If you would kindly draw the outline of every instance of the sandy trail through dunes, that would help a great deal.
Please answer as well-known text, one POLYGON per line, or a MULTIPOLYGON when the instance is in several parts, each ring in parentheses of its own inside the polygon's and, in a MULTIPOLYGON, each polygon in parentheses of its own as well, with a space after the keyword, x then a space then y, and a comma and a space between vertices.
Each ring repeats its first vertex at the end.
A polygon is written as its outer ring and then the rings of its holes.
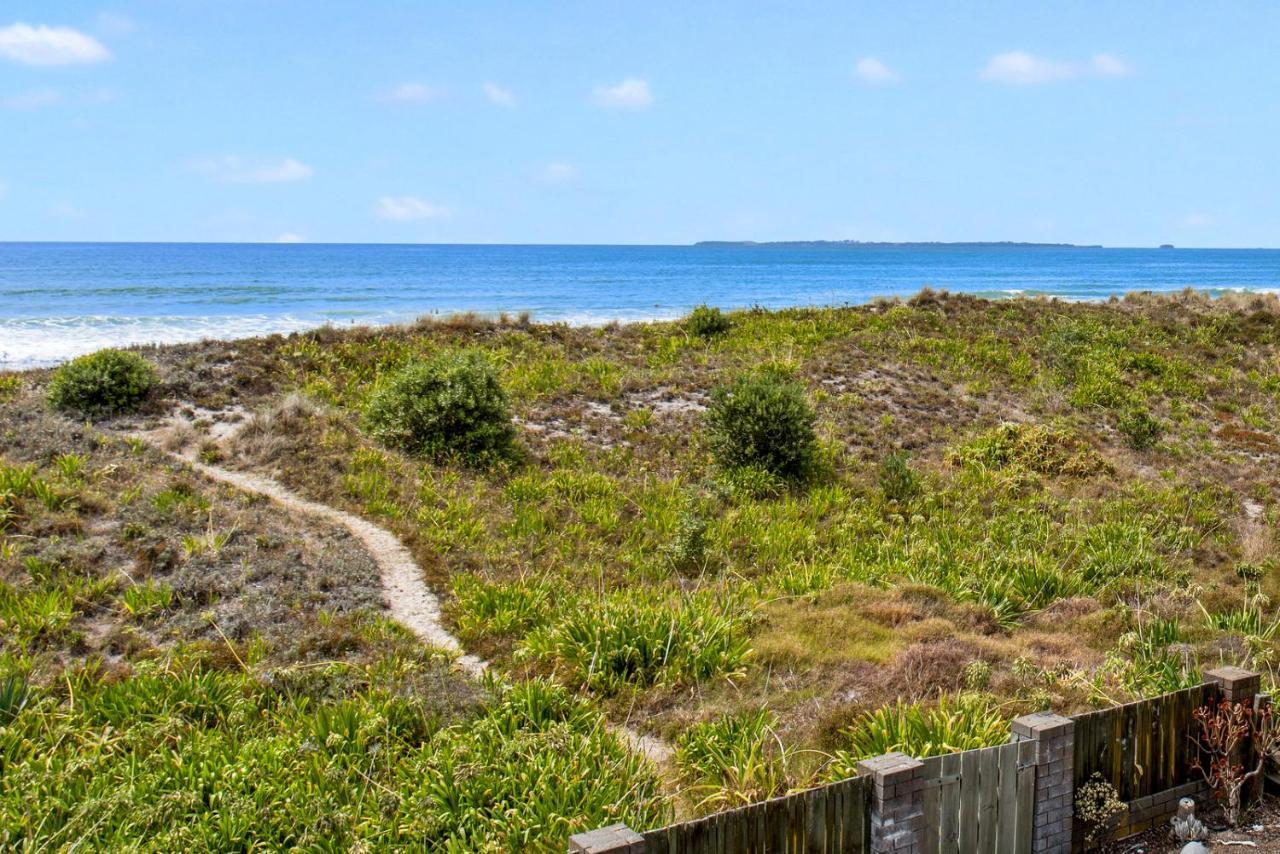
MULTIPOLYGON (((458 664, 471 676, 480 677, 489 665, 477 656, 467 653, 459 641, 442 623, 439 600, 423 580, 422 572, 408 549, 390 532, 358 516, 299 496, 274 479, 262 475, 232 470, 200 462, 192 454, 180 453, 163 448, 154 434, 136 434, 141 438, 210 479, 244 491, 264 495, 288 510, 313 516, 346 529, 360 542, 379 568, 385 600, 391 617, 414 633, 424 643, 458 654, 458 664)), ((639 733, 627 726, 612 726, 612 731, 635 751, 642 754, 655 764, 663 764, 671 758, 672 751, 669 745, 657 738, 639 733)))

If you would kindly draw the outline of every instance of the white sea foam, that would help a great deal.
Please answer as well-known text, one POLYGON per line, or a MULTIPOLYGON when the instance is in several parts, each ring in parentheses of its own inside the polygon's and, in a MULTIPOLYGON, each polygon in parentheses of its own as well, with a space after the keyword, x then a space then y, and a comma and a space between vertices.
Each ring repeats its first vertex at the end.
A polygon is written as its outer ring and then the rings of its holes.
POLYGON ((298 331, 322 325, 320 320, 283 316, 256 315, 228 317, 135 317, 99 316, 27 318, 0 318, 0 368, 19 369, 52 365, 73 357, 107 347, 170 343, 182 343, 213 339, 226 339, 298 331))
MULTIPOLYGON (((71 358, 108 347, 186 343, 208 340, 225 340, 303 331, 328 325, 338 327, 357 324, 380 325, 411 322, 419 317, 448 317, 449 312, 428 314, 406 314, 377 313, 343 318, 282 315, 212 316, 193 317, 179 316, 141 317, 99 316, 20 318, 0 318, 0 370, 18 370, 54 365, 71 358)), ((540 319, 584 326, 597 326, 618 322, 671 319, 684 313, 677 310, 594 312, 537 315, 540 319)), ((498 312, 484 312, 486 316, 497 316, 498 312)))

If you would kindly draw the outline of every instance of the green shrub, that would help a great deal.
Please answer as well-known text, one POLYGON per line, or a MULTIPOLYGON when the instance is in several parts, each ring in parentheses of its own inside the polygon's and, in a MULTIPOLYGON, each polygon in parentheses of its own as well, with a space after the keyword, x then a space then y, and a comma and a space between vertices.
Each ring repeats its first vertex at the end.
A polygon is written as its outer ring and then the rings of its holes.
POLYGON ((703 304, 696 307, 685 320, 685 325, 689 334, 708 340, 727 333, 733 324, 728 317, 722 313, 720 309, 703 304))
POLYGON ((679 573, 689 575, 698 575, 708 568, 708 551, 710 544, 708 533, 710 525, 710 519, 696 507, 680 512, 673 538, 663 547, 663 552, 673 569, 679 573))
POLYGON ((510 417, 506 395, 490 362, 478 353, 442 353, 426 361, 411 364, 378 385, 365 407, 365 423, 370 433, 384 444, 416 455, 438 458, 454 455, 473 462, 490 460, 510 453, 515 431, 510 417))
POLYGON ((50 404, 59 411, 94 418, 100 418, 135 410, 145 399, 157 381, 156 372, 149 362, 137 354, 113 349, 107 349, 74 359, 56 370, 50 383, 48 398, 50 404))
POLYGON ((810 474, 818 450, 814 429, 815 415, 807 400, 802 386, 771 371, 762 371, 741 377, 728 386, 715 389, 706 415, 713 452, 719 463, 726 468, 756 466, 781 477, 801 479, 810 474))
POLYGON ((921 490, 919 477, 909 466, 909 455, 904 452, 896 451, 890 453, 883 458, 878 469, 878 481, 884 497, 891 502, 905 502, 917 496, 921 490))
POLYGON ((1144 450, 1152 447, 1163 433, 1163 424, 1143 408, 1135 406, 1127 409, 1120 413, 1117 420, 1117 428, 1124 435, 1128 445, 1137 450, 1144 450))

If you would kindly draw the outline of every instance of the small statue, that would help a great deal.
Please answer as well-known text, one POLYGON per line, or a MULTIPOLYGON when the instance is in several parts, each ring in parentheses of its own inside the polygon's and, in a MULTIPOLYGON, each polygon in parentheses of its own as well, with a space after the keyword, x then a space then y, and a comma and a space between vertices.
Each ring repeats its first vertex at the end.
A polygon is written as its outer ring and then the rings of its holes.
POLYGON ((1195 815, 1195 801, 1189 797, 1185 797, 1179 800, 1177 812, 1170 820, 1173 834, 1181 842, 1198 842, 1208 839, 1208 832, 1205 826, 1195 815))

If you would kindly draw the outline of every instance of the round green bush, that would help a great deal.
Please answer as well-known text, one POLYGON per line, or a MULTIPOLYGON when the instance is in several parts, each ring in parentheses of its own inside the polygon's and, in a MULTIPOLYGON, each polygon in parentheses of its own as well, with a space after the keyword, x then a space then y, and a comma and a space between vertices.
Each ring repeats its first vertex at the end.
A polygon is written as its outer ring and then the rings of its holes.
POLYGON ((92 418, 101 418, 134 410, 143 402, 157 382, 156 372, 149 362, 137 354, 113 349, 107 349, 73 359, 56 370, 51 381, 48 394, 48 401, 56 410, 92 418))
POLYGON ((812 471, 817 448, 814 426, 815 417, 802 386, 775 373, 766 371, 741 377, 728 386, 715 389, 707 413, 707 420, 712 450, 718 462, 726 468, 756 466, 781 477, 801 480, 812 471))
POLYGON ((721 312, 719 308, 708 306, 704 304, 695 307, 685 320, 685 325, 689 334, 706 339, 715 338, 728 332, 732 324, 729 318, 721 312))
POLYGON ((417 455, 435 458, 455 456, 474 462, 489 460, 505 455, 510 451, 515 433, 508 408, 507 398, 493 367, 482 355, 471 353, 443 353, 425 361, 411 364, 381 383, 370 397, 364 412, 366 427, 373 436, 386 445, 417 455))

